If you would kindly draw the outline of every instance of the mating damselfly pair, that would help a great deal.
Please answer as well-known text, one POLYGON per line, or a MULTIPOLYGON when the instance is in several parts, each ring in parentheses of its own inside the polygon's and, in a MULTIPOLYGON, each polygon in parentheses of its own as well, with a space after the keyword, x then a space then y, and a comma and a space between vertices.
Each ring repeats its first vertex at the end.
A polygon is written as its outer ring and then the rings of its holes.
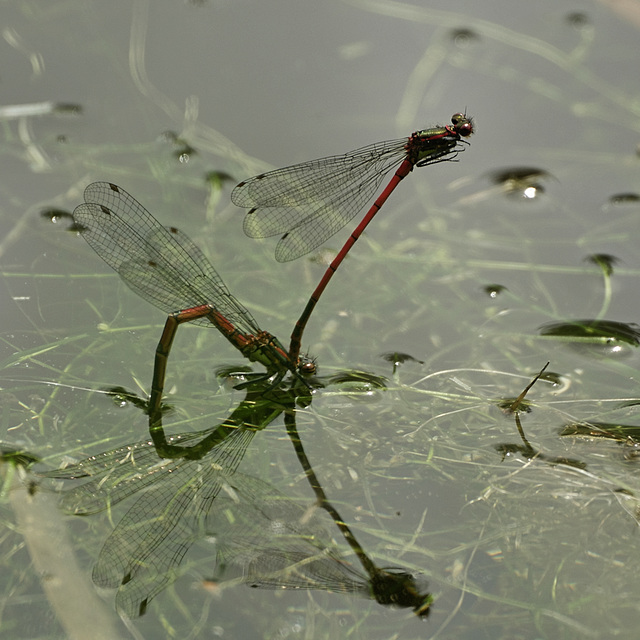
POLYGON ((313 359, 300 356, 301 341, 307 323, 323 291, 348 252, 397 186, 414 168, 454 160, 475 129, 472 120, 463 113, 455 113, 450 124, 415 132, 410 137, 377 143, 340 155, 317 159, 258 175, 237 185, 230 196, 236 205, 250 209, 245 218, 244 229, 248 236, 258 238, 282 235, 275 252, 277 260, 282 262, 296 259, 318 247, 355 217, 377 190, 386 174, 397 165, 394 175, 335 257, 312 294, 292 333, 288 351, 273 334, 260 329, 252 315, 229 291, 213 266, 192 240, 176 228, 163 226, 134 198, 123 189, 109 182, 97 182, 89 185, 84 192, 84 202, 72 214, 80 232, 94 249, 119 275, 130 288, 151 303, 170 314, 157 348, 148 414, 154 415, 160 408, 168 355, 178 326, 186 321, 215 327, 250 360, 264 365, 275 386, 290 371, 299 382, 316 372, 313 359))

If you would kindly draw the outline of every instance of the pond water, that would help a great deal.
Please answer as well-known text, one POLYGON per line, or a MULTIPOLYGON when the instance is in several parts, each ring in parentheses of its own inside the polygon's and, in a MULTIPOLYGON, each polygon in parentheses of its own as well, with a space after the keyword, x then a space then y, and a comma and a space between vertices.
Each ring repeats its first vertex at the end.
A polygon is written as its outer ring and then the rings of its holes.
POLYGON ((640 98, 636 81, 640 15, 631 3, 571 2, 413 3, 354 0, 311 2, 239 0, 96 2, 23 0, 3 3, 0 217, 0 446, 3 450, 0 539, 0 631, 3 638, 392 638, 511 639, 633 637, 640 622, 640 529, 638 296, 640 265, 636 243, 640 212, 640 98), (266 170, 354 149, 447 122, 459 111, 473 118, 476 131, 455 161, 415 169, 398 187, 332 280, 311 317, 302 344, 319 366, 311 400, 277 390, 236 390, 217 373, 251 364, 217 332, 183 325, 177 333, 166 374, 165 448, 151 442, 144 407, 165 315, 131 292, 73 228, 70 216, 88 184, 101 179, 125 188, 164 224, 179 227, 201 248, 235 297, 284 345, 311 292, 356 220, 312 254, 284 264, 273 260, 276 238, 253 240, 242 233, 243 211, 229 201, 233 184, 266 170))

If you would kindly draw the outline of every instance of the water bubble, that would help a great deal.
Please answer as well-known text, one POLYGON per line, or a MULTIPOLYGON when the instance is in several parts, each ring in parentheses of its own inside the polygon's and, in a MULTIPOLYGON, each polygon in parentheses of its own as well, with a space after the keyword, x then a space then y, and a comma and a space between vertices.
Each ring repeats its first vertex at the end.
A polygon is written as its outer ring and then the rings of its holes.
POLYGON ((71 212, 64 210, 56 208, 49 208, 41 210, 40 215, 44 218, 55 224, 59 222, 64 219, 73 219, 71 212))
POLYGON ((533 200, 539 197, 545 193, 545 188, 543 182, 551 178, 551 174, 541 169, 530 167, 513 167, 496 171, 489 174, 490 180, 495 184, 500 186, 504 194, 509 197, 525 200, 533 200))
POLYGON ((504 291, 508 289, 505 286, 497 284, 491 284, 483 287, 483 290, 489 297, 495 299, 504 291))
POLYGON ((416 362, 421 364, 425 363, 409 354, 400 352, 386 352, 379 355, 384 360, 393 364, 396 366, 402 364, 406 362, 416 362))

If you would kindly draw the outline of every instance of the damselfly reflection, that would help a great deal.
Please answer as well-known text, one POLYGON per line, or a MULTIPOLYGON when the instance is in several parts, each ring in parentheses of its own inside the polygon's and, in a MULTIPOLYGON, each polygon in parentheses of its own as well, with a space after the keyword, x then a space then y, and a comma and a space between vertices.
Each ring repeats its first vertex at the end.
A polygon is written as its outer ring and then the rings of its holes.
POLYGON ((297 457, 304 471, 308 482, 316 497, 317 505, 328 513, 362 566, 368 577, 367 584, 370 596, 381 604, 391 604, 400 607, 411 607, 418 616, 423 617, 429 615, 432 597, 426 590, 426 583, 424 592, 417 586, 414 576, 402 569, 394 568, 379 568, 365 552, 348 525, 328 499, 305 451, 297 427, 295 410, 288 409, 284 414, 285 425, 297 457))
MULTIPOLYGON (((90 515, 110 508, 134 494, 139 496, 106 540, 93 571, 93 580, 97 586, 117 589, 116 609, 130 618, 144 614, 151 599, 179 577, 179 568, 186 553, 198 539, 214 537, 218 546, 218 568, 228 564, 240 565, 252 586, 318 589, 359 594, 373 598, 380 603, 413 608, 418 615, 427 615, 432 596, 421 591, 412 574, 400 568, 378 568, 364 552, 339 515, 324 498, 320 506, 330 514, 366 571, 361 572, 344 559, 317 516, 293 502, 262 481, 235 472, 256 432, 263 429, 284 411, 288 434, 294 434, 296 392, 281 393, 278 403, 265 399, 264 388, 253 389, 227 420, 210 430, 165 436, 160 415, 150 421, 151 438, 86 458, 69 467, 40 474, 45 477, 72 480, 88 478, 86 483, 62 492, 61 507, 67 514, 90 515)), ((301 442, 293 442, 302 463, 301 442)), ((316 494, 321 489, 316 479, 312 484, 316 494)), ((303 458, 308 477, 309 462, 303 458)))
POLYGON ((300 383, 305 395, 309 392, 304 378, 316 372, 315 360, 302 356, 291 359, 275 336, 261 329, 249 311, 230 292, 213 266, 199 247, 185 234, 175 227, 165 227, 132 196, 116 184, 95 181, 84 190, 84 202, 74 210, 73 219, 85 239, 105 262, 115 270, 130 289, 169 315, 157 347, 148 410, 150 416, 156 416, 160 409, 168 358, 178 327, 185 322, 216 328, 246 357, 265 366, 267 372, 263 378, 272 378, 272 388, 277 387, 289 370, 300 383))
POLYGON ((222 486, 220 495, 206 517, 205 530, 208 540, 216 546, 216 581, 223 577, 227 568, 233 566, 241 568, 242 581, 252 587, 261 588, 317 589, 333 592, 350 593, 372 598, 381 604, 412 608, 420 615, 426 615, 432 596, 421 592, 415 576, 403 568, 375 568, 371 576, 364 573, 347 560, 328 532, 318 506, 306 507, 286 497, 272 486, 254 477, 237 473, 222 486))
POLYGON ((225 422, 207 431, 186 433, 165 437, 160 421, 153 422, 152 438, 89 457, 69 467, 42 473, 45 477, 61 479, 91 478, 88 482, 63 492, 59 506, 66 514, 91 515, 112 507, 126 498, 142 492, 105 542, 93 571, 94 584, 107 588, 117 588, 116 608, 130 618, 145 614, 148 602, 178 577, 178 569, 186 553, 198 537, 202 537, 202 523, 218 494, 223 483, 235 472, 256 432, 264 428, 281 413, 283 406, 265 400, 261 388, 248 393, 246 398, 225 422))

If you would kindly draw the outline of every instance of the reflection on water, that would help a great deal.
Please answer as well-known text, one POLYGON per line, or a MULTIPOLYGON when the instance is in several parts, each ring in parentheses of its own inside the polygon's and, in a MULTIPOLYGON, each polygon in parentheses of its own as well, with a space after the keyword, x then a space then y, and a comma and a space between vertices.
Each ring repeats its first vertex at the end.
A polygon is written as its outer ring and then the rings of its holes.
POLYGON ((399 568, 383 568, 369 576, 349 563, 331 538, 318 511, 318 505, 306 508, 292 501, 269 484, 250 476, 237 473, 222 486, 225 497, 219 497, 205 519, 205 532, 209 542, 215 545, 217 574, 211 581, 218 582, 231 564, 241 569, 242 581, 255 588, 269 588, 318 589, 359 595, 376 599, 379 603, 415 608, 425 607, 426 614, 430 600, 427 593, 420 593, 413 574, 399 568))
MULTIPOLYGON (((380 568, 369 558, 335 509, 330 505, 307 459, 295 427, 295 392, 278 389, 276 401, 266 399, 264 382, 253 386, 245 398, 225 422, 207 431, 164 436, 161 413, 150 419, 150 438, 92 456, 66 468, 40 473, 43 477, 67 480, 90 478, 87 482, 61 492, 60 505, 64 513, 87 516, 105 510, 134 495, 138 497, 106 541, 93 571, 93 581, 100 587, 117 589, 116 608, 129 619, 146 613, 149 602, 179 576, 179 568, 186 553, 197 540, 208 538, 217 545, 217 571, 222 574, 228 565, 240 566, 244 580, 254 587, 311 589, 360 594, 383 604, 411 608, 420 616, 428 615, 432 597, 410 572, 400 568, 380 568), (322 496, 315 510, 301 507, 260 479, 235 472, 256 432, 263 429, 283 412, 294 447, 316 494, 322 496), (329 513, 363 566, 364 572, 345 559, 316 513, 318 506, 329 513)), ((114 389, 114 396, 123 397, 122 389, 114 389)), ((277 392, 269 388, 271 398, 277 392)))
POLYGON ((256 432, 266 427, 283 409, 261 398, 262 390, 248 393, 246 398, 225 422, 207 431, 187 433, 166 437, 159 423, 152 425, 151 438, 92 456, 66 468, 43 473, 44 477, 73 480, 91 478, 88 482, 65 491, 61 495, 60 506, 65 513, 76 515, 91 515, 111 507, 130 496, 140 494, 105 542, 93 571, 93 579, 98 586, 117 589, 116 602, 117 609, 131 618, 146 612, 148 602, 178 577, 177 571, 186 553, 198 537, 195 533, 202 530, 201 524, 227 477, 235 472, 256 432))

